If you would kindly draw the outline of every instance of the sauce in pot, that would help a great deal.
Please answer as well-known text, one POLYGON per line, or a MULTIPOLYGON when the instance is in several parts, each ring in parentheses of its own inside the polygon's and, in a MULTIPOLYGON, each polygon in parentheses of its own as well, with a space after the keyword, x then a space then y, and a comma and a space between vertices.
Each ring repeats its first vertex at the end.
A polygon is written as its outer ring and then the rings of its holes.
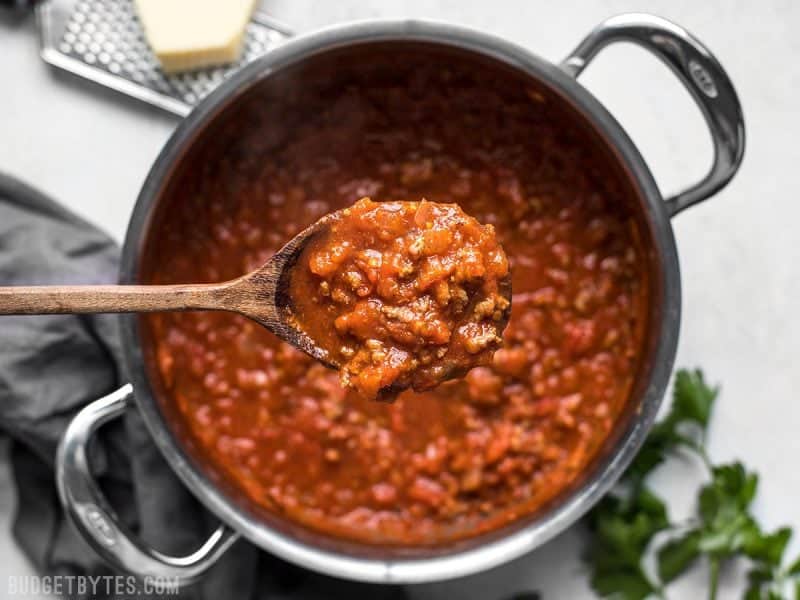
POLYGON ((258 267, 287 240, 326 213, 351 205, 360 198, 425 198, 457 205, 481 223, 491 224, 507 255, 513 279, 512 317, 491 362, 429 391, 401 393, 393 404, 372 402, 341 386, 335 373, 243 317, 219 313, 168 313, 144 316, 153 372, 162 401, 191 438, 196 454, 261 509, 320 532, 353 541, 396 546, 440 545, 489 531, 536 512, 573 484, 602 446, 627 403, 642 352, 648 312, 647 256, 622 177, 603 147, 555 97, 514 75, 449 58, 445 61, 396 52, 366 54, 351 68, 346 61, 322 68, 318 83, 292 86, 293 73, 278 91, 242 109, 244 124, 218 153, 200 157, 180 188, 181 202, 172 201, 150 233, 144 278, 147 282, 223 281, 258 267))

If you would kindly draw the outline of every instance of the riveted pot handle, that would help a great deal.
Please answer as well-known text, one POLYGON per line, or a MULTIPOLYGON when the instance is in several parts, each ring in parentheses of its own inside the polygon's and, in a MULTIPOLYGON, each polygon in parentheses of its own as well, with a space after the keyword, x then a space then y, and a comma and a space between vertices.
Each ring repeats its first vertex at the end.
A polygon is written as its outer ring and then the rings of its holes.
POLYGON ((58 492, 65 510, 83 536, 104 559, 117 568, 140 577, 150 577, 173 582, 188 583, 196 579, 215 563, 237 538, 238 534, 225 525, 220 525, 199 549, 189 555, 177 557, 163 554, 135 539, 122 527, 91 474, 87 458, 87 447, 93 433, 104 423, 124 413, 132 398, 134 388, 130 384, 88 405, 74 417, 61 439, 56 458, 56 476, 58 492))
POLYGON ((745 148, 745 133, 743 115, 738 97, 726 72, 708 49, 688 32, 670 21, 647 14, 625 14, 610 18, 595 28, 561 64, 561 68, 576 78, 600 50, 612 42, 627 41, 642 46, 666 63, 689 91, 702 112, 710 130, 714 149, 713 164, 708 174, 698 183, 666 200, 668 212, 672 215, 715 194, 729 182, 740 166, 745 148))

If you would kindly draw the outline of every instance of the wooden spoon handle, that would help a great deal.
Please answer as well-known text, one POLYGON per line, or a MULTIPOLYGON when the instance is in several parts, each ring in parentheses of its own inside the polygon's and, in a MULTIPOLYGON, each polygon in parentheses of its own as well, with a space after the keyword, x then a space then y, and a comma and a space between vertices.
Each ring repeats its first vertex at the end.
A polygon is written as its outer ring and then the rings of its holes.
POLYGON ((125 285, 0 287, 0 314, 54 314, 77 313, 109 313, 177 311, 200 309, 230 309, 226 304, 228 284, 195 284, 191 285, 125 285))

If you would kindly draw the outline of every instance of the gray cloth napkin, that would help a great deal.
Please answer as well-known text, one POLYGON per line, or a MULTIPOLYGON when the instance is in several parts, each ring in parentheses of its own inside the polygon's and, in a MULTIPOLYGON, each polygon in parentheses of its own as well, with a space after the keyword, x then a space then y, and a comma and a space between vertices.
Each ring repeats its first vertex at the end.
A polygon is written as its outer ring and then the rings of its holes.
MULTIPOLYGON (((82 406, 118 388, 122 382, 117 320, 114 315, 58 316, 0 317, 0 434, 11 437, 10 456, 18 500, 13 533, 20 547, 42 574, 99 576, 114 574, 68 524, 56 494, 53 469, 55 452, 61 434, 72 417, 82 406)), ((112 422, 100 431, 91 456, 92 467, 107 497, 123 522, 157 550, 178 554, 196 550, 217 522, 183 487, 150 440, 137 412, 131 409, 125 417, 112 422)), ((110 238, 39 192, 14 179, 0 174, 0 285, 108 283, 117 281, 118 248, 110 238)), ((200 582, 164 598, 280 600, 338 598, 405 599, 403 588, 354 583, 306 571, 270 555, 245 542, 238 542, 200 582)))

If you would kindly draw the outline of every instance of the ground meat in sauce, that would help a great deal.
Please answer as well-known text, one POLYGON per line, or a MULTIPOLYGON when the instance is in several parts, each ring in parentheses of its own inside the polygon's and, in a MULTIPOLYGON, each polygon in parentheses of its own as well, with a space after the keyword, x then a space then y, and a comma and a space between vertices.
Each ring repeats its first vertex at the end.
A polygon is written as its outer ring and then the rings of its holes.
POLYGON ((365 543, 398 546, 441 545, 489 531, 536 512, 570 486, 598 452, 627 403, 643 344, 648 299, 647 260, 625 183, 601 146, 544 89, 458 58, 393 50, 363 54, 356 63, 321 64, 318 89, 284 80, 274 93, 237 110, 236 138, 214 140, 215 154, 202 155, 151 233, 143 280, 150 282, 224 281, 258 267, 290 238, 328 212, 349 206, 362 197, 425 198, 459 205, 479 222, 493 224, 510 263, 514 290, 511 319, 491 365, 474 368, 464 378, 421 393, 406 391, 392 404, 371 402, 340 386, 338 375, 245 318, 221 313, 176 313, 144 316, 153 371, 164 410, 189 438, 191 452, 259 509, 332 536, 365 543))
POLYGON ((311 240, 293 267, 289 290, 296 323, 341 366, 340 377, 343 386, 353 388, 369 399, 393 400, 401 389, 425 390, 462 375, 475 366, 490 363, 495 350, 500 347, 510 305, 507 257, 497 241, 493 225, 482 225, 454 204, 437 204, 426 200, 378 203, 364 197, 353 206, 338 212, 323 234, 311 240))

